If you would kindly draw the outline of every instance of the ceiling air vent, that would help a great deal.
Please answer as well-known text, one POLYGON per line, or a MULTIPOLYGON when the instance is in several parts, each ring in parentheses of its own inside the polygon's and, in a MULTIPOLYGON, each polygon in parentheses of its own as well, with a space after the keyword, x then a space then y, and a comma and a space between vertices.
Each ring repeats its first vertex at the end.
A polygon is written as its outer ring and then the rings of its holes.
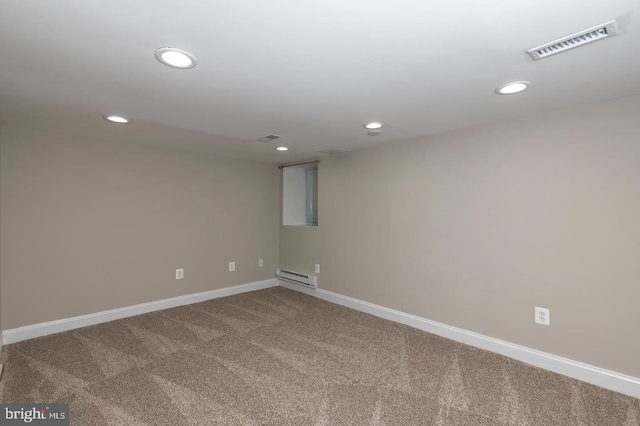
POLYGON ((342 155, 347 154, 351 151, 345 149, 337 148, 330 148, 330 149, 319 151, 321 153, 331 155, 342 155))
POLYGON ((281 138, 281 136, 280 135, 272 134, 267 136, 266 136, 259 139, 256 141, 264 142, 268 142, 281 138))
POLYGON ((531 49, 526 52, 535 60, 540 60, 552 55, 596 41, 616 35, 618 31, 615 19, 610 21, 590 28, 585 30, 531 49))

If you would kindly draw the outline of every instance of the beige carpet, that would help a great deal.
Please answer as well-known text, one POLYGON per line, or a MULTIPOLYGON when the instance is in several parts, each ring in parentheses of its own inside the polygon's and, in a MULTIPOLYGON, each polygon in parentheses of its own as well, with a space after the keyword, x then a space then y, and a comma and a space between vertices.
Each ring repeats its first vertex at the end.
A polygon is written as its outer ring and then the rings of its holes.
POLYGON ((407 327, 341 307, 285 288, 273 288, 120 320, 6 346, 4 350, 5 371, 0 384, 0 399, 4 402, 70 402, 72 425, 493 425, 541 425, 640 426, 640 400, 615 393, 407 327))

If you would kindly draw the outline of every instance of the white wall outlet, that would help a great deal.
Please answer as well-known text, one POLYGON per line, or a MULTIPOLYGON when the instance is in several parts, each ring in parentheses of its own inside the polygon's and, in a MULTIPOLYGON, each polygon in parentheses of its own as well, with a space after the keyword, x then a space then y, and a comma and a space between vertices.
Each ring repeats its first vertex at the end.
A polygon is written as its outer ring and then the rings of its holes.
POLYGON ((181 269, 176 269, 176 278, 177 280, 185 278, 184 277, 184 269, 180 268, 181 269))
POLYGON ((259 259, 258 265, 259 267, 263 267, 264 266, 264 262, 263 259, 259 259))
POLYGON ((550 310, 546 308, 535 307, 535 323, 546 325, 550 325, 550 310))
POLYGON ((231 272, 235 271, 235 262, 229 262, 229 271, 231 272))
POLYGON ((320 273, 320 264, 315 264, 315 273, 318 274, 320 273))

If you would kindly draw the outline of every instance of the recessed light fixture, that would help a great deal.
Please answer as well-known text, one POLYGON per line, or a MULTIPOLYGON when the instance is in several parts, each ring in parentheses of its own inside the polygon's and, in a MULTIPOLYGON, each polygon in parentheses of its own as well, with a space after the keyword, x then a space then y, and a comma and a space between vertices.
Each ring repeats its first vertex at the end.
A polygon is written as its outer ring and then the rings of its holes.
POLYGON ((124 117, 115 115, 105 115, 104 118, 109 121, 115 123, 125 124, 130 122, 130 120, 124 117))
POLYGON ((161 63, 174 68, 183 69, 187 69, 195 67, 197 63, 195 56, 190 53, 180 49, 174 48, 167 47, 156 49, 155 56, 161 63))
POLYGON ((496 94, 507 95, 519 93, 527 89, 531 86, 531 82, 527 81, 517 81, 515 82, 508 83, 497 88, 495 91, 496 94))
POLYGON ((280 147, 274 148, 278 151, 283 151, 281 152, 288 151, 288 148, 284 146, 278 146, 280 147))
POLYGON ((382 128, 384 124, 380 122, 371 122, 364 124, 363 127, 369 130, 376 130, 382 128))

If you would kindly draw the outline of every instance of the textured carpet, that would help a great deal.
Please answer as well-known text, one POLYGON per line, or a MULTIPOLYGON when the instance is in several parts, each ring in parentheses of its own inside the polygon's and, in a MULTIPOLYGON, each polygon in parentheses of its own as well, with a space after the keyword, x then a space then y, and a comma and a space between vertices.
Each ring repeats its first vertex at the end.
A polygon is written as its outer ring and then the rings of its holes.
POLYGON ((323 301, 297 292, 278 287, 138 316, 9 345, 4 348, 5 373, 0 383, 0 399, 4 402, 70 402, 72 425, 493 425, 541 425, 640 426, 640 401, 503 357, 323 301))

